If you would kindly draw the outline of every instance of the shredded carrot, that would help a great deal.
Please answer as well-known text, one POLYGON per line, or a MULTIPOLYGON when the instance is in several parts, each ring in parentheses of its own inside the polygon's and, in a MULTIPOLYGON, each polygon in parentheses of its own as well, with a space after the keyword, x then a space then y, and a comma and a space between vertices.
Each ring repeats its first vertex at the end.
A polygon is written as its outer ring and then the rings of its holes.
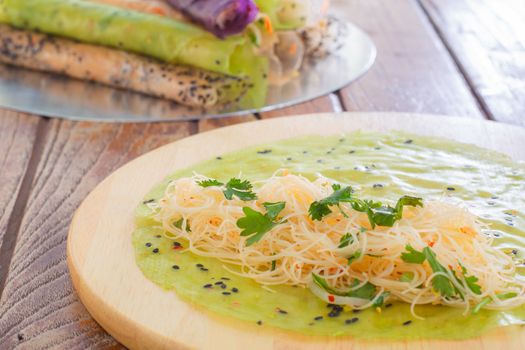
POLYGON ((290 46, 289 51, 289 52, 291 55, 295 55, 297 51, 297 45, 298 44, 294 43, 290 46))
POLYGON ((265 29, 270 35, 273 34, 273 27, 270 18, 267 16, 265 16, 264 19, 264 25, 265 29))
POLYGON ((151 13, 163 16, 165 16, 167 15, 165 10, 163 8, 159 7, 152 7, 150 11, 151 11, 151 13))

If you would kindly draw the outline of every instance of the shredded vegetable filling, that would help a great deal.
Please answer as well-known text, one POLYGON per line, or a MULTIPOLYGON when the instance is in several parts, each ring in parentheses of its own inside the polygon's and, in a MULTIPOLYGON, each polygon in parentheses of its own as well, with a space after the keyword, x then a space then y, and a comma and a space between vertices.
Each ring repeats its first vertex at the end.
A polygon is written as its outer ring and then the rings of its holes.
POLYGON ((281 284, 309 287, 315 295, 329 303, 347 305, 356 309, 381 306, 388 300, 398 300, 412 304, 412 313, 417 317, 414 307, 419 304, 439 304, 462 308, 474 314, 482 308, 499 310, 512 308, 525 303, 524 283, 515 278, 515 264, 510 256, 491 246, 492 238, 484 233, 486 227, 463 207, 440 201, 423 201, 419 198, 404 196, 393 206, 360 198, 352 189, 320 177, 314 181, 280 170, 268 179, 252 184, 245 180, 233 179, 225 183, 199 175, 172 181, 167 188, 162 200, 148 205, 155 211, 154 217, 170 239, 186 239, 189 243, 189 250, 196 255, 220 259, 230 272, 252 279, 266 288, 281 284))

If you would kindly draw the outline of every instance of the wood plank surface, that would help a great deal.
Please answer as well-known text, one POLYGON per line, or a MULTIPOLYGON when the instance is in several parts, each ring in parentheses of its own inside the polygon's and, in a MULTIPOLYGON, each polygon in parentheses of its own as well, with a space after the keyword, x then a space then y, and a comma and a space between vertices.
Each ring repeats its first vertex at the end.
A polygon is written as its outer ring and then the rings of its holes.
POLYGON ((450 49, 490 118, 494 120, 525 126, 525 1, 521 0, 421 0, 422 4, 440 34, 450 49))
POLYGON ((415 0, 382 1, 378 0, 335 0, 336 3, 344 2, 348 10, 342 15, 366 31, 372 38, 378 48, 378 56, 374 65, 368 73, 355 83, 341 91, 345 110, 421 112, 476 117, 483 117, 476 102, 445 48, 415 0))
POLYGON ((29 193, 31 183, 26 183, 23 192, 19 198, 20 191, 22 187, 22 182, 30 161, 34 142, 37 136, 38 123, 38 119, 18 112, 6 111, 0 114, 0 212, 0 292, 9 266, 11 251, 14 246, 16 239, 16 232, 20 223, 17 219, 17 215, 22 215, 25 204, 25 198, 29 193), (9 235, 6 234, 9 228, 9 235))
POLYGON ((72 213, 92 188, 115 169, 130 160, 156 147, 197 132, 197 123, 127 124, 123 125, 113 124, 79 123, 52 119, 42 149, 41 162, 38 167, 33 187, 28 199, 25 213, 4 291, 0 300, 0 349, 12 349, 18 347, 25 349, 41 349, 45 348, 78 349, 115 347, 119 345, 95 323, 78 300, 72 288, 65 260, 65 247, 67 232, 72 213))

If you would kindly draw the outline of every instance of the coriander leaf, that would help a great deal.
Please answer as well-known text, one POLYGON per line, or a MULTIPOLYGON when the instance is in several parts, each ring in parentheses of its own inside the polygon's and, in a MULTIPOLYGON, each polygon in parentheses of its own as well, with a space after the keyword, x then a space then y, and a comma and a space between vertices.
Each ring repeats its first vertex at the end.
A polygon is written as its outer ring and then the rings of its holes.
POLYGON ((478 282, 479 280, 477 277, 473 276, 467 276, 467 269, 459 262, 458 262, 462 270, 463 276, 464 274, 465 281, 469 289, 474 293, 478 295, 482 294, 481 293, 481 286, 475 282, 478 282))
POLYGON ((342 248, 346 247, 350 244, 352 244, 354 240, 353 236, 349 233, 345 233, 340 239, 339 243, 338 248, 342 248))
MULTIPOLYGON (((365 284, 357 289, 353 290, 351 290, 344 295, 346 296, 358 298, 370 300, 373 299, 374 296, 376 292, 376 287, 372 284, 370 282, 366 282, 365 284)), ((358 279, 354 279, 354 283, 353 281, 352 287, 355 287, 361 283, 358 279)))
POLYGON ((274 222, 273 223, 272 219, 265 215, 248 207, 244 207, 243 210, 245 216, 237 220, 236 224, 239 228, 243 229, 240 236, 249 236, 255 234, 247 240, 247 247, 257 242, 270 230, 278 224, 274 222))
POLYGON ((408 196, 405 195, 399 199, 395 207, 395 209, 397 220, 401 219, 402 217, 403 212, 403 208, 405 205, 409 206, 418 207, 418 206, 422 207, 423 205, 423 199, 421 198, 416 197, 408 196))
POLYGON ((267 202, 263 204, 267 210, 267 214, 263 214, 248 207, 243 208, 244 217, 238 219, 236 223, 239 228, 244 229, 241 232, 241 236, 248 236, 253 235, 246 240, 247 247, 257 242, 268 232, 274 227, 283 222, 275 222, 274 220, 285 207, 285 202, 269 203, 267 202))
POLYGON ((372 307, 376 308, 378 307, 382 307, 384 303, 386 298, 390 295, 390 292, 383 292, 374 302, 372 305, 372 307))
POLYGON ((206 188, 207 187, 218 186, 222 186, 225 184, 215 179, 205 179, 207 180, 198 181, 197 184, 202 187, 206 188))
MULTIPOLYGON (((455 289, 452 283, 448 277, 442 275, 438 275, 432 278, 432 282, 433 288, 438 292, 445 297, 452 297, 455 293, 455 289)), ((423 252, 428 262, 434 272, 441 272, 446 273, 447 269, 437 261, 435 253, 428 247, 424 247, 423 252)))
MULTIPOLYGON (((184 218, 180 218, 180 219, 173 223, 173 226, 179 229, 182 229, 183 219, 184 218)), ((191 229, 189 225, 189 223, 187 220, 185 229, 187 232, 191 232, 191 229)))
POLYGON ((324 290, 329 293, 336 295, 344 295, 330 287, 325 279, 320 276, 315 274, 316 273, 312 273, 312 278, 315 284, 316 284, 324 290))
MULTIPOLYGON (((345 296, 358 298, 362 299, 371 300, 374 296, 376 291, 376 287, 372 284, 368 282, 363 285, 357 289, 344 292, 338 291, 330 287, 324 278, 312 273, 312 278, 315 284, 316 284, 328 293, 340 296, 345 296)), ((361 283, 358 279, 354 279, 351 288, 355 288, 357 286, 361 283)))
POLYGON ((422 206, 422 200, 423 199, 409 196, 403 196, 398 201, 395 207, 384 205, 380 202, 376 202, 371 200, 365 200, 353 199, 351 204, 353 209, 357 211, 367 213, 372 228, 375 228, 376 225, 389 227, 393 226, 396 221, 402 218, 403 207, 406 205, 415 206, 422 206))
POLYGON ((349 186, 342 189, 340 184, 333 184, 332 187, 334 191, 331 195, 319 201, 316 201, 311 204, 309 209, 309 213, 313 220, 317 220, 320 221, 325 216, 331 213, 332 211, 328 206, 334 206, 339 204, 343 202, 350 202, 352 198, 353 189, 349 186))
POLYGON ((248 180, 241 180, 236 178, 232 178, 225 184, 226 188, 223 192, 227 200, 231 200, 234 195, 241 200, 246 201, 258 199, 256 195, 252 190, 253 186, 248 180))
POLYGON ((321 202, 316 201, 311 204, 309 208, 309 214, 313 220, 317 220, 319 221, 325 216, 333 212, 329 209, 328 205, 320 203, 321 202))
POLYGON ((273 220, 275 220, 280 213, 285 207, 286 202, 276 202, 274 203, 266 202, 262 205, 266 208, 268 217, 273 220))
POLYGON ((411 282, 414 278, 414 274, 411 272, 404 272, 401 276, 399 280, 401 282, 411 282))
POLYGON ((408 252, 407 254, 406 252, 401 254, 401 258, 404 262, 417 264, 421 264, 425 261, 426 257, 424 253, 416 250, 411 246, 406 244, 405 248, 408 252))
POLYGON ((272 260, 271 265, 271 271, 274 271, 276 268, 276 260, 272 260))
POLYGON ((348 260, 348 265, 350 265, 357 259, 361 257, 362 253, 361 251, 356 251, 354 254, 347 258, 348 260))

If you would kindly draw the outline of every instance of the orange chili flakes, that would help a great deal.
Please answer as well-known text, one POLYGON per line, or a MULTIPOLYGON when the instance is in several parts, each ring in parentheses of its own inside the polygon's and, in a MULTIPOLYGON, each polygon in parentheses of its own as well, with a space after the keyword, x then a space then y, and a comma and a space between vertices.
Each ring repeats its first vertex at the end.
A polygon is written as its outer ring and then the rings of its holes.
POLYGON ((335 301, 335 297, 332 295, 328 295, 328 298, 329 302, 333 303, 335 301))
POLYGON ((460 230, 460 232, 473 236, 477 235, 476 234, 476 231, 475 231, 470 227, 461 227, 460 230))
POLYGON ((432 247, 436 244, 435 243, 434 241, 430 241, 429 243, 428 241, 428 246, 431 247, 432 247))

